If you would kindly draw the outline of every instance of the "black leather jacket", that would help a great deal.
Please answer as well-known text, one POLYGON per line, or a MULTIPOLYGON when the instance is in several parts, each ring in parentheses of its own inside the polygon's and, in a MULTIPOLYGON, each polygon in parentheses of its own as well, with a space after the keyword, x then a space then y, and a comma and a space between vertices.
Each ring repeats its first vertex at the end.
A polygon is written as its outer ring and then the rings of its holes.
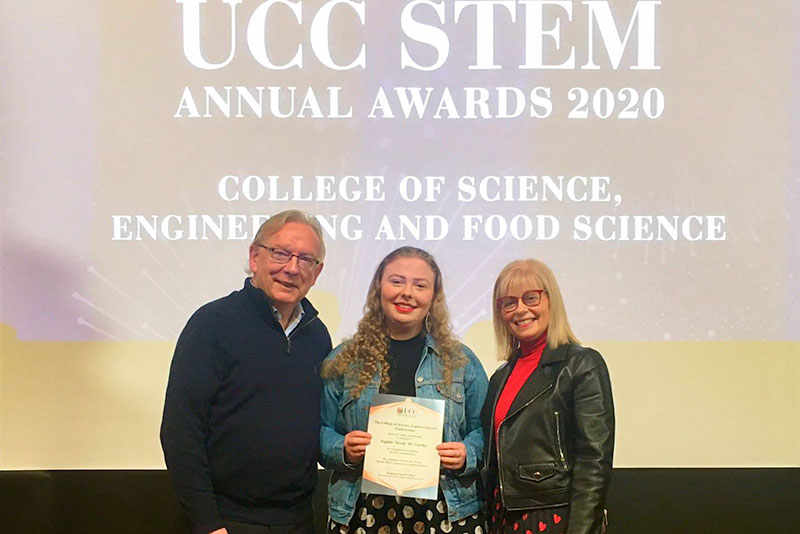
POLYGON ((611 388, 608 371, 602 356, 595 350, 575 345, 563 345, 554 350, 546 347, 538 366, 521 389, 499 427, 497 443, 491 434, 496 403, 514 365, 516 358, 501 366, 492 376, 482 415, 482 423, 485 434, 485 456, 489 483, 499 485, 503 506, 509 510, 524 510, 569 505, 569 534, 598 534, 603 532, 605 503, 612 467, 615 422, 611 388))

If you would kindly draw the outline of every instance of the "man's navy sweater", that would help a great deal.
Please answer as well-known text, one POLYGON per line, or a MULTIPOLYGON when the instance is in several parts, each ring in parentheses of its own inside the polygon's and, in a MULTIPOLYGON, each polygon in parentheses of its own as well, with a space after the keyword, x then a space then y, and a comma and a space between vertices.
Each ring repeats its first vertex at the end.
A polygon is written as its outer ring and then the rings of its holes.
POLYGON ((319 431, 319 410, 321 391, 320 365, 332 346, 326 326, 318 319, 317 312, 305 298, 301 303, 305 316, 287 338, 280 324, 274 316, 270 299, 247 279, 242 289, 202 307, 191 317, 178 340, 170 371, 161 430, 161 439, 167 465, 180 503, 188 513, 194 534, 206 534, 224 526, 223 518, 258 524, 285 524, 310 519, 312 494, 316 485, 319 431))

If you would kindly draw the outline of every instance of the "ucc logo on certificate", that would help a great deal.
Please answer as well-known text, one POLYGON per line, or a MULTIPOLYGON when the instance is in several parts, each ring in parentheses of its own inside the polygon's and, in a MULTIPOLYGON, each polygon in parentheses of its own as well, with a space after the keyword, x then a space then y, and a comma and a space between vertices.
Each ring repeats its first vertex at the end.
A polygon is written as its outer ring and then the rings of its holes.
POLYGON ((376 394, 373 398, 367 430, 373 437, 365 455, 361 491, 365 493, 402 496, 427 499, 437 498, 440 461, 436 446, 442 442, 445 404, 443 400, 383 394, 376 394))

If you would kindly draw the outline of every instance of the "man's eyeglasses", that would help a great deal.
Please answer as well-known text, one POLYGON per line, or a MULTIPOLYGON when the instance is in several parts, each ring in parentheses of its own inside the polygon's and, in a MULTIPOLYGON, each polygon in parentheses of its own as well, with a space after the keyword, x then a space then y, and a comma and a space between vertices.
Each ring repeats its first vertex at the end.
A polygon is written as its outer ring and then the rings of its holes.
POLYGON ((524 292, 521 297, 513 296, 505 296, 497 299, 497 304, 500 310, 504 312, 511 312, 517 309, 520 298, 526 307, 533 307, 538 305, 541 301, 542 294, 548 291, 544 289, 537 289, 524 292))
POLYGON ((257 243, 256 245, 267 250, 272 261, 279 264, 286 264, 290 262, 293 256, 297 258, 299 267, 308 270, 312 269, 320 263, 320 261, 312 256, 300 254, 295 254, 286 250, 267 246, 257 243))

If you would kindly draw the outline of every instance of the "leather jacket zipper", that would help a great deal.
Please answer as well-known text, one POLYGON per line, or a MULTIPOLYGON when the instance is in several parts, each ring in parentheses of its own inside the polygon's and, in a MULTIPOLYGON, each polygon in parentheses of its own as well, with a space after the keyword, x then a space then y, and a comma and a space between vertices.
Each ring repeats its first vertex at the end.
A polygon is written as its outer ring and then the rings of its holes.
MULTIPOLYGON (((498 480, 500 488, 500 495, 502 501, 503 491, 503 471, 501 457, 501 453, 499 443, 502 426, 509 418, 508 414, 498 425, 496 440, 498 443, 496 447, 497 462, 498 468, 498 480)), ((513 415, 519 412, 528 406, 552 388, 553 384, 551 383, 543 390, 533 397, 527 402, 516 410, 510 415, 513 415)), ((497 399, 495 401, 495 406, 493 409, 493 414, 496 409, 497 399)), ((491 437, 495 440, 495 435, 491 437)))
POLYGON ((561 433, 560 416, 559 411, 555 411, 556 433, 557 447, 561 462, 564 470, 568 470, 568 468, 562 443, 561 433))

